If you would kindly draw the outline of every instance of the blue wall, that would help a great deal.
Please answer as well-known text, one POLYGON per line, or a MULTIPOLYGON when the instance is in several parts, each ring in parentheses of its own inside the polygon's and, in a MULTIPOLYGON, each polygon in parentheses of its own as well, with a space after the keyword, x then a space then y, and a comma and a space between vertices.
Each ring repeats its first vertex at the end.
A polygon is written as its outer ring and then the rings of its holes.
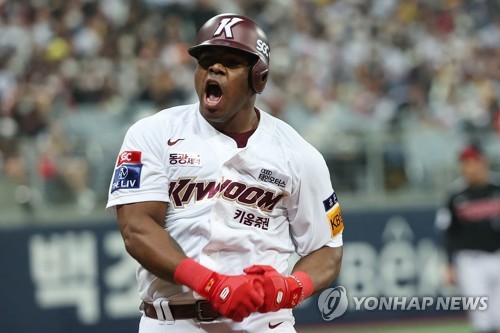
MULTIPOLYGON (((137 289, 135 279, 135 262, 126 253, 115 222, 111 220, 103 223, 81 226, 1 230, 0 235, 0 262, 1 272, 0 332, 100 333, 129 333, 136 332, 139 318, 137 289)), ((364 212, 345 214, 344 257, 342 272, 336 283, 345 287, 349 296, 436 296, 454 293, 441 285, 441 271, 445 257, 438 246, 439 238, 433 227, 434 211, 431 207, 425 209, 364 212)), ((351 302, 347 313, 330 323, 342 322, 444 315, 435 311, 355 311, 351 302)), ((295 311, 298 324, 325 324, 318 309, 317 297, 311 297, 295 311)))

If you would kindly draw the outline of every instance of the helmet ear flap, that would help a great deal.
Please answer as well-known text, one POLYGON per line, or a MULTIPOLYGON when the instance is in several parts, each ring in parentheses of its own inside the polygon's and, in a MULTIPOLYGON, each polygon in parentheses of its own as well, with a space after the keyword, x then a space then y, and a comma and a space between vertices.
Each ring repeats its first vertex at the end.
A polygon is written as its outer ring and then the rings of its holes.
POLYGON ((268 77, 269 70, 267 65, 259 58, 251 70, 249 80, 250 78, 250 85, 255 92, 259 94, 264 90, 268 77))

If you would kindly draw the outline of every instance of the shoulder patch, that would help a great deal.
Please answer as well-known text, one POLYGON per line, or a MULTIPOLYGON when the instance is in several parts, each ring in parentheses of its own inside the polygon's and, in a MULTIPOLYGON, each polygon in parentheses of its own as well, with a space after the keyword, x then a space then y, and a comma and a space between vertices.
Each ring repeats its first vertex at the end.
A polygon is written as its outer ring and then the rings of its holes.
POLYGON ((328 197, 328 198, 323 201, 324 209, 325 207, 325 212, 327 212, 332 208, 334 207, 337 202, 338 204, 338 199, 336 194, 335 191, 328 197))
POLYGON ((119 154, 116 168, 114 172, 113 181, 111 189, 111 193, 117 190, 121 189, 140 188, 140 178, 143 164, 141 164, 142 152, 140 151, 124 151, 119 154))
POLYGON ((131 164, 129 165, 123 165, 116 168, 114 174, 112 187, 111 192, 112 193, 117 190, 121 189, 140 188, 140 177, 142 168, 142 164, 131 164))
POLYGON ((118 158, 117 167, 123 164, 124 163, 141 163, 141 151, 123 151, 123 152, 119 154, 118 158))
POLYGON ((324 200, 323 203, 331 231, 331 235, 332 239, 344 229, 343 219, 341 213, 340 205, 335 191, 334 191, 331 196, 324 200))

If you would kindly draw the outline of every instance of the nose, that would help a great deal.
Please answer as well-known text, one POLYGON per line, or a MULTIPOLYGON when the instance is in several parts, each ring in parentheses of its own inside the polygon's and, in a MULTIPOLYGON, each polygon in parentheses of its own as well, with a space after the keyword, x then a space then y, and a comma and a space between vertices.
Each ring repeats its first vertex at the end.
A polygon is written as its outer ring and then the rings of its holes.
POLYGON ((223 75, 225 72, 225 68, 221 63, 217 62, 216 62, 211 65, 210 65, 208 69, 209 73, 212 73, 218 75, 223 75))

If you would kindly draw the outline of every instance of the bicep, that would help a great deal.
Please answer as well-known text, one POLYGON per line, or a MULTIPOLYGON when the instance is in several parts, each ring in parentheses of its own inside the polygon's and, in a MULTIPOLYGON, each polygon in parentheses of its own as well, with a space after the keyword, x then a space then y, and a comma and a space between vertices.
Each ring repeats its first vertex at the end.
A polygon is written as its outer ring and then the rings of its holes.
POLYGON ((117 216, 120 227, 125 227, 129 225, 135 223, 139 223, 133 221, 140 221, 146 219, 150 219, 163 228, 165 225, 165 219, 167 211, 168 205, 166 202, 152 201, 147 202, 139 202, 121 205, 117 205, 117 216))
POLYGON ((142 244, 147 242, 148 235, 164 231, 165 218, 168 207, 166 202, 154 202, 140 202, 121 205, 117 206, 117 218, 121 233, 124 240, 127 251, 132 255, 135 256, 134 252, 138 251, 142 244))

